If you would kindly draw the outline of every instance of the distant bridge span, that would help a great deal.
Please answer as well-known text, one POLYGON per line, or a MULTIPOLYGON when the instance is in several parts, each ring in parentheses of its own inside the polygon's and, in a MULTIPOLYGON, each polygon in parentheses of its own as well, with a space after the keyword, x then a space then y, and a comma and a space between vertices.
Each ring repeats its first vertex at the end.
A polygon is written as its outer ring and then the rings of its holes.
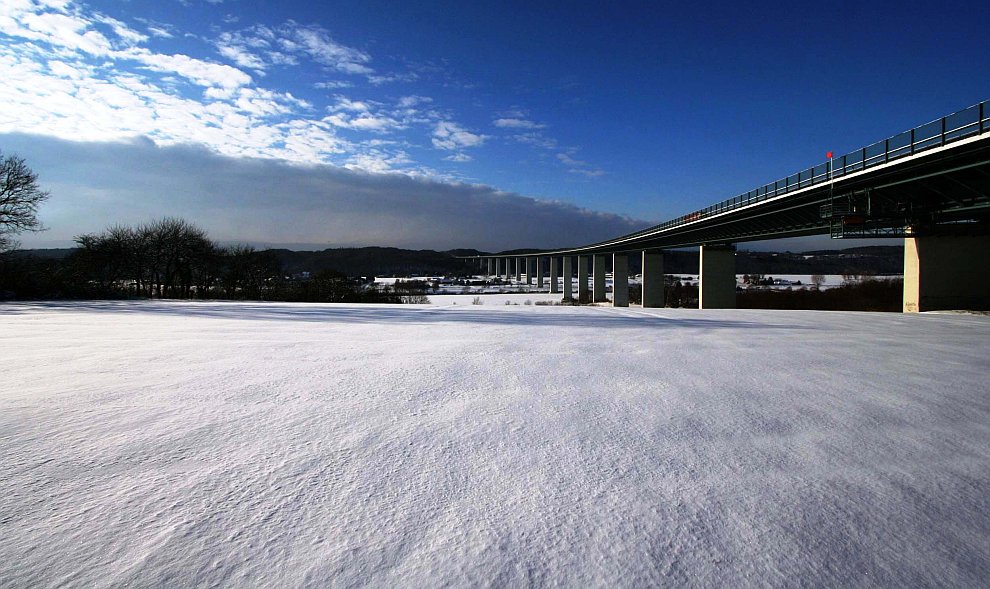
MULTIPOLYGON (((905 238, 905 312, 949 308, 990 309, 990 171, 990 101, 985 101, 724 201, 635 233, 576 248, 540 251, 519 256, 497 255, 474 257, 486 272, 511 277, 510 266, 515 266, 515 278, 543 284, 548 260, 551 292, 559 292, 558 277, 572 275, 576 257, 579 300, 605 301, 605 272, 609 253, 614 277, 613 305, 628 305, 628 254, 639 253, 643 256, 643 306, 663 306, 663 249, 701 246, 699 306, 703 308, 730 308, 735 306, 734 243, 749 241, 824 234, 837 238, 905 238), (588 287, 588 257, 593 260, 592 288, 588 287)), ((571 280, 563 280, 563 297, 571 298, 571 280)))

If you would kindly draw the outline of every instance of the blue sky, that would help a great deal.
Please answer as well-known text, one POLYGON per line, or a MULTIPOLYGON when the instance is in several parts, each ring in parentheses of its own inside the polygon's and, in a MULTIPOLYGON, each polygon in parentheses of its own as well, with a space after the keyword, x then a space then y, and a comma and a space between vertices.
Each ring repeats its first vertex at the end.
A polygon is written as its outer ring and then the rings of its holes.
POLYGON ((25 247, 62 246, 81 233, 165 215, 184 216, 220 240, 300 247, 391 245, 428 248, 471 247, 491 249, 580 245, 677 216, 821 162, 827 150, 843 153, 990 97, 989 5, 985 3, 729 3, 341 2, 270 2, 179 0, 93 2, 6 0, 0 6, 0 70, 7 81, 0 90, 0 150, 24 156, 54 194, 40 214, 50 231, 21 237, 25 247))

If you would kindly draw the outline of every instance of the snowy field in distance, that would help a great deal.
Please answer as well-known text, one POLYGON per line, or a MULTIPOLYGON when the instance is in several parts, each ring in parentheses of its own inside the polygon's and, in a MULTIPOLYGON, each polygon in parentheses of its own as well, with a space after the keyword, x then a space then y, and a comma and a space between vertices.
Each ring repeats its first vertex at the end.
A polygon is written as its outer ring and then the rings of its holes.
POLYGON ((990 316, 473 305, 403 306, 166 302, 0 304, 0 348, 5 359, 0 391, 0 587, 436 585, 699 586, 811 585, 982 586, 990 574, 990 316))

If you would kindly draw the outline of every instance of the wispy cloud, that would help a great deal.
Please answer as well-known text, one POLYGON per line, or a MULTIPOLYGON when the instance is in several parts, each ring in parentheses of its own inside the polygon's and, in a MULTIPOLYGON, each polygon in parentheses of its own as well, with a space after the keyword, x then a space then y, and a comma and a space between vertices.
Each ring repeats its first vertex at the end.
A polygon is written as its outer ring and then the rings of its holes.
POLYGON ((556 154, 557 159, 567 167, 570 173, 581 175, 591 178, 603 176, 605 172, 585 161, 576 159, 572 155, 573 151, 570 153, 561 152, 556 154))
POLYGON ((539 148, 546 150, 553 150, 557 148, 558 144, 554 138, 547 137, 540 133, 532 132, 528 133, 523 133, 512 135, 513 139, 521 143, 527 144, 539 148))
POLYGON ((547 125, 533 122, 528 120, 517 118, 501 118, 494 121, 495 126, 500 128, 521 129, 543 129, 547 127, 547 125))
POLYGON ((435 125, 432 141, 433 145, 439 149, 448 150, 455 150, 465 148, 481 146, 487 138, 487 136, 470 132, 454 122, 446 121, 440 121, 435 125))
POLYGON ((337 43, 331 37, 328 31, 317 25, 303 25, 291 20, 274 31, 279 35, 276 40, 279 46, 287 52, 303 52, 317 62, 332 69, 349 74, 371 74, 375 71, 367 64, 371 62, 371 56, 363 51, 337 43))

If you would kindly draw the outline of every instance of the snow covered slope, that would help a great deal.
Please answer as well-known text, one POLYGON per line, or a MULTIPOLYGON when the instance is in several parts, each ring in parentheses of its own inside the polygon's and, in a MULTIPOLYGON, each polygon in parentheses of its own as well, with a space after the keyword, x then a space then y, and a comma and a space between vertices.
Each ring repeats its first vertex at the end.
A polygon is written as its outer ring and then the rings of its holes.
POLYGON ((978 586, 990 576, 990 316, 495 306, 389 306, 128 302, 0 305, 0 586, 246 586, 619 585, 795 585, 978 586))

